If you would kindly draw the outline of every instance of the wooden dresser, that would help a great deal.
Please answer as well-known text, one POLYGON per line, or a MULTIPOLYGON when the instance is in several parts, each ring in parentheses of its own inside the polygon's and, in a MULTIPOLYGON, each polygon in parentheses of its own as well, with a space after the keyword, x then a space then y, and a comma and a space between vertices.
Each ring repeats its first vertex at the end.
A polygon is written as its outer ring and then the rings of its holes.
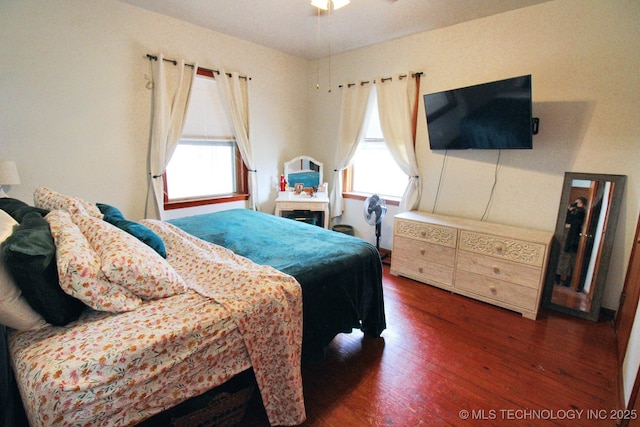
POLYGON ((407 277, 463 295, 521 313, 524 317, 535 319, 539 308, 553 233, 414 211, 395 215, 394 229, 393 254, 390 273, 407 277))

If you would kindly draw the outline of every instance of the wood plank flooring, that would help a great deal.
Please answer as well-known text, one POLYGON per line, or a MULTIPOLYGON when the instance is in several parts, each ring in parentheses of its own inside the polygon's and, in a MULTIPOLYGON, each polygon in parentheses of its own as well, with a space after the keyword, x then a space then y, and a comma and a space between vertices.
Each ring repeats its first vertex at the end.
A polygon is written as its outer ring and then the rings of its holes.
MULTIPOLYGON (((352 426, 473 426, 479 425, 546 426, 614 426, 618 424, 610 412, 616 409, 619 395, 615 335, 610 322, 594 323, 543 309, 535 322, 518 314, 403 278, 391 276, 385 265, 384 285, 387 328, 379 339, 364 337, 359 331, 339 335, 332 343, 324 360, 302 367, 307 419, 303 426, 341 427, 352 426)), ((269 426, 257 392, 242 423, 243 426, 269 426)))

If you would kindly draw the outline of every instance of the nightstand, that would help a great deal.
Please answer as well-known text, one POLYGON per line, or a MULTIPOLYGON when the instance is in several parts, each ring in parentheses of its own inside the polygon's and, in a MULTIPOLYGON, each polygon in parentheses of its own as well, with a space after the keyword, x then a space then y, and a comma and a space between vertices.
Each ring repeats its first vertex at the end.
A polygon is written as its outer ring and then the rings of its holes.
POLYGON ((322 193, 318 192, 311 196, 302 195, 298 196, 291 192, 280 192, 275 202, 275 215, 278 216, 287 217, 295 211, 301 211, 320 212, 322 217, 321 220, 324 228, 329 228, 329 202, 328 193, 324 192, 322 193))

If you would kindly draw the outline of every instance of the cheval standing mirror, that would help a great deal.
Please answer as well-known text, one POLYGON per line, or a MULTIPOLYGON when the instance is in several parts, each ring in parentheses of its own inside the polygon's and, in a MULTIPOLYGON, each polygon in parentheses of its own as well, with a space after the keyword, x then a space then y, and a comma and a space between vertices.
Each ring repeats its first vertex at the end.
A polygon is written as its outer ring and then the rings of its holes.
POLYGON ((551 249, 542 306, 593 321, 598 321, 607 277, 608 268, 626 177, 622 175, 610 175, 566 172, 555 231, 551 249))

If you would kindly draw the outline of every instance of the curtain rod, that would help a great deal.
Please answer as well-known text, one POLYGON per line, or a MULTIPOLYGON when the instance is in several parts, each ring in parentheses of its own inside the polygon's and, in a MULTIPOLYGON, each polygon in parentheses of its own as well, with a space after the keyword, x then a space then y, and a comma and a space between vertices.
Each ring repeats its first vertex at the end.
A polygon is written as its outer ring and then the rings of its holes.
MULTIPOLYGON (((418 77, 423 75, 423 72, 419 72, 411 74, 411 77, 418 77)), ((380 79, 382 83, 383 82, 390 80, 394 77, 386 77, 380 79)), ((363 81, 359 83, 361 84, 360 85, 370 84, 372 82, 368 81, 363 81)), ((348 88, 356 85, 358 83, 348 83, 347 86, 348 88)), ((407 75, 400 75, 399 78, 402 79, 407 77, 407 75)), ((341 88, 345 85, 340 85, 337 87, 341 88)), ((374 82, 375 84, 375 79, 374 82)))
MULTIPOLYGON (((215 72, 215 74, 220 75, 220 71, 219 70, 209 69, 202 67, 198 67, 198 69, 206 72, 211 74, 212 76, 215 72)), ((153 60, 157 61, 158 57, 154 55, 148 54, 146 54, 146 56, 149 60, 153 60)), ((178 64, 176 60, 168 59, 163 57, 163 61, 173 63, 171 64, 176 65, 178 64)), ((246 76, 239 76, 239 78, 247 80, 251 80, 251 78, 246 76)), ((185 63, 185 66, 193 68, 194 64, 185 63)), ((229 77, 233 76, 229 73, 225 73, 229 77)))

